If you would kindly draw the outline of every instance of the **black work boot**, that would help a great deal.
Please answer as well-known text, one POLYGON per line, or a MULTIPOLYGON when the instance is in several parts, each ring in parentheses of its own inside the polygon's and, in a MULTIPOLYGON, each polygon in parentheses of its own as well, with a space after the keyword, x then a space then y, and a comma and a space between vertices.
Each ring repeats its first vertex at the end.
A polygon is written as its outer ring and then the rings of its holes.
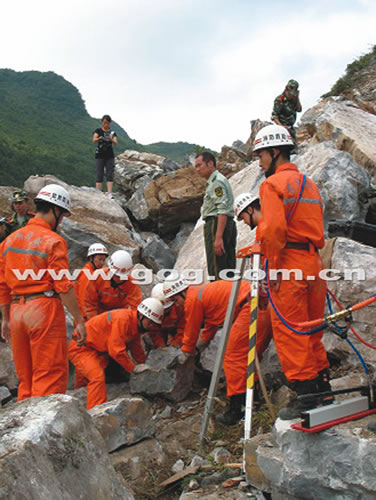
POLYGON ((242 409, 243 404, 245 404, 245 393, 237 394, 229 397, 229 408, 225 414, 216 416, 216 421, 221 424, 228 426, 234 425, 238 423, 244 416, 244 412, 242 409))
MULTIPOLYGON (((324 392, 331 392, 332 388, 330 382, 330 378, 329 369, 326 368, 318 372, 318 377, 317 381, 318 391, 319 393, 324 392)), ((336 398, 332 395, 328 395, 321 398, 320 398, 322 405, 326 406, 332 404, 336 398)))
POLYGON ((314 394, 318 392, 317 391, 317 377, 316 379, 301 381, 296 381, 291 384, 292 389, 296 392, 298 396, 308 394, 313 394, 311 398, 309 398, 302 400, 298 399, 293 402, 292 406, 286 408, 282 408, 279 412, 279 418, 283 420, 290 420, 294 419, 299 418, 302 412, 311 409, 315 408, 317 405, 317 398, 314 394))

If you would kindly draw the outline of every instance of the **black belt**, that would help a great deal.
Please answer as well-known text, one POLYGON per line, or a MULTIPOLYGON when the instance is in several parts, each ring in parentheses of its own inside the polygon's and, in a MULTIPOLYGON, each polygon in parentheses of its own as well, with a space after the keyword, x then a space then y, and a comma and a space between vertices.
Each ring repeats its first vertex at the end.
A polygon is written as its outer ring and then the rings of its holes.
POLYGON ((314 247, 315 252, 318 252, 318 249, 314 245, 307 242, 287 242, 284 248, 289 249, 296 249, 301 250, 310 251, 311 245, 314 247))
POLYGON ((59 298, 59 294, 52 290, 48 290, 50 291, 28 294, 24 295, 18 295, 12 296, 12 303, 24 303, 34 299, 41 298, 59 298))

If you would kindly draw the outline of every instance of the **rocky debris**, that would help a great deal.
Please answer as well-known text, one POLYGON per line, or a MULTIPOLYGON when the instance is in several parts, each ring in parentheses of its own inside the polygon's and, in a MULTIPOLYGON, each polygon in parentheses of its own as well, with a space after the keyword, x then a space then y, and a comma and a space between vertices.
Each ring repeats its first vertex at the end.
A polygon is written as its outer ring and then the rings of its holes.
POLYGON ((12 212, 10 200, 12 195, 12 192, 20 188, 15 187, 3 186, 2 186, 0 186, 0 217, 10 216, 12 212))
POLYGON ((173 269, 177 257, 175 256, 168 245, 157 235, 153 233, 140 233, 144 241, 142 249, 142 261, 155 273, 162 269, 173 269))
POLYGON ((24 189, 33 196, 37 194, 42 187, 51 183, 56 183, 63 186, 70 193, 72 208, 72 217, 64 218, 59 231, 66 240, 69 248, 69 256, 71 269, 80 269, 87 260, 87 249, 93 243, 103 243, 111 253, 119 249, 124 249, 130 252, 136 263, 140 257, 140 246, 134 238, 134 229, 126 212, 114 201, 108 198, 105 194, 93 188, 71 186, 51 175, 31 176, 24 182, 24 189))
POLYGON ((199 176, 193 167, 179 169, 174 173, 164 175, 137 189, 126 206, 142 230, 151 230, 161 235, 174 234, 178 231, 181 224, 187 222, 194 222, 200 217, 200 209, 205 190, 205 179, 199 176))
POLYGON ((119 479, 111 464, 105 444, 88 413, 83 409, 75 399, 65 395, 56 395, 42 398, 32 398, 0 410, 0 445, 1 467, 0 477, 1 489, 1 498, 37 498, 41 500, 64 500, 68 498, 113 499, 122 499, 131 500, 135 498, 119 479))
POLYGON ((171 401, 178 402, 184 400, 190 391, 192 384, 194 372, 194 358, 190 357, 184 365, 179 365, 176 360, 180 350, 171 346, 150 351, 146 362, 153 370, 143 372, 139 374, 131 374, 130 381, 130 389, 132 394, 137 393, 147 395, 159 395, 171 401))
POLYGON ((197 445, 202 422, 202 415, 198 413, 185 418, 179 416, 179 419, 172 422, 168 422, 168 425, 164 425, 164 422, 159 424, 156 433, 158 436, 158 440, 162 443, 168 443, 168 447, 164 448, 166 453, 170 456, 180 458, 186 454, 188 450, 193 448, 197 445))
POLYGON ((160 418, 167 419, 171 418, 172 414, 172 408, 170 406, 166 406, 162 412, 159 415, 160 418))
POLYGON ((167 457, 159 441, 155 439, 147 439, 130 447, 124 448, 114 452, 110 455, 112 464, 117 472, 119 472, 125 476, 129 476, 133 480, 141 479, 144 475, 146 470, 150 470, 154 468, 159 468, 165 464, 167 457))
POLYGON ((123 397, 97 406, 88 411, 106 443, 109 452, 113 451, 122 446, 129 446, 153 435, 154 431, 154 426, 152 420, 152 411, 149 403, 140 397, 123 397))
POLYGON ((211 453, 210 451, 209 457, 212 457, 215 463, 219 464, 231 462, 232 458, 231 454, 226 448, 222 447, 216 447, 211 453))
POLYGON ((181 224, 180 228, 174 239, 169 244, 169 246, 174 255, 177 256, 184 245, 187 239, 193 230, 196 224, 192 223, 184 223, 182 224, 181 224))
POLYGON ((268 122, 264 122, 260 120, 251 120, 251 133, 246 143, 238 140, 233 143, 231 147, 227 146, 223 146, 220 154, 217 159, 217 168, 222 174, 229 178, 249 165, 253 158, 253 146, 255 137, 259 130, 265 126, 271 124, 268 122))
POLYGON ((116 164, 114 178, 114 182, 122 193, 129 199, 137 189, 151 181, 156 179, 165 173, 172 172, 181 168, 178 164, 171 160, 156 154, 126 150, 125 152, 117 156, 115 160, 116 164))
POLYGON ((0 342, 0 385, 5 386, 11 391, 16 390, 18 386, 18 379, 15 367, 13 360, 12 351, 10 345, 0 342))
POLYGON ((296 398, 296 393, 290 389, 290 388, 285 385, 281 387, 276 391, 272 393, 271 398, 272 403, 278 407, 279 408, 284 408, 290 406, 290 405, 296 398))
POLYGON ((0 386, 0 404, 1 406, 6 404, 7 402, 11 401, 12 397, 12 396, 9 390, 6 386, 0 386))
POLYGON ((303 114, 300 122, 306 129, 311 137, 311 143, 333 141, 338 150, 348 152, 358 164, 364 167, 372 176, 376 175, 376 150, 374 146, 374 139, 376 131, 376 116, 361 109, 354 102, 346 100, 342 98, 329 98, 321 100, 316 106, 311 108, 303 114))
POLYGON ((206 464, 207 466, 209 463, 210 462, 206 459, 198 455, 195 455, 192 459, 190 465, 190 467, 192 467, 204 465, 206 464))
POLYGON ((310 147, 297 156, 297 163, 299 170, 312 178, 319 188, 325 206, 324 217, 324 222, 326 226, 329 219, 341 219, 364 220, 367 212, 367 205, 359 202, 360 195, 369 185, 370 181, 369 174, 353 160, 350 154, 339 151, 333 147, 333 143, 322 143, 310 147))
POLYGON ((273 340, 272 340, 263 355, 261 362, 261 369, 266 383, 268 387, 279 387, 285 383, 285 379, 278 356, 276 350, 273 340))
POLYGON ((204 488, 200 488, 199 490, 190 492, 183 492, 179 499, 180 500, 218 500, 219 497, 222 500, 265 500, 265 497, 259 492, 254 491, 252 494, 241 491, 237 489, 223 489, 218 487, 214 492, 204 488))
MULTIPOLYGON (((214 369, 216 359, 221 337, 223 330, 221 327, 217 332, 214 337, 210 342, 207 348, 201 353, 200 358, 200 364, 203 369, 212 373, 214 369)), ((224 376, 224 373, 221 374, 224 376)))
POLYGON ((189 482, 188 489, 190 490, 194 490, 198 488, 199 488, 199 482, 194 479, 193 479, 189 482))
POLYGON ((112 200, 104 193, 94 188, 85 186, 79 187, 70 185, 52 175, 44 175, 42 176, 31 176, 24 182, 24 189, 33 196, 37 194, 41 188, 48 184, 58 184, 64 187, 69 193, 71 200, 73 220, 81 221, 82 217, 87 217, 102 220, 109 222, 116 222, 122 224, 130 230, 132 226, 126 213, 116 202, 112 200))
POLYGON ((184 470, 185 466, 184 462, 182 459, 178 459, 174 464, 171 469, 174 474, 175 472, 175 474, 184 470))
MULTIPOLYGON (((370 247, 346 238, 339 238, 335 241, 332 258, 332 268, 339 271, 340 279, 328 282, 328 286, 343 306, 352 305, 370 297, 375 293, 376 285, 376 248, 370 247), (350 270, 354 271, 354 279, 344 279, 351 278, 350 270), (361 270, 358 276, 356 270, 361 270), (345 276, 345 272, 350 274, 345 276)), ((352 325, 359 335, 367 342, 372 345, 376 345, 376 304, 374 303, 354 313, 352 325)), ((331 332, 327 332, 324 337, 324 342, 327 350, 343 363, 347 363, 352 370, 361 366, 358 358, 347 343, 331 332)), ((369 348, 355 338, 349 330, 349 337, 369 365, 374 371, 376 368, 376 351, 369 348)), ((338 310, 333 301, 333 310, 338 310)))
POLYGON ((376 481, 374 457, 376 452, 376 436, 370 434, 367 429, 367 422, 373 418, 369 417, 360 421, 349 422, 319 433, 309 434, 291 429, 290 422, 282 421, 278 418, 273 429, 274 439, 273 446, 265 446, 261 444, 257 447, 257 463, 270 485, 270 491, 273 498, 280 500, 288 498, 295 499, 307 498, 320 500, 324 498, 354 500, 361 498, 370 500, 375 497, 376 481))
MULTIPOLYGON (((107 396, 108 401, 113 401, 114 399, 126 397, 131 397, 129 389, 129 382, 123 382, 121 383, 114 383, 106 384, 106 388, 107 396)), ((86 408, 86 387, 82 387, 78 389, 67 390, 67 394, 79 400, 82 405, 86 408)))
POLYGON ((210 485, 219 484, 231 478, 238 476, 239 472, 239 469, 232 469, 226 468, 222 470, 214 472, 214 473, 209 475, 205 477, 201 480, 201 485, 202 487, 210 485))

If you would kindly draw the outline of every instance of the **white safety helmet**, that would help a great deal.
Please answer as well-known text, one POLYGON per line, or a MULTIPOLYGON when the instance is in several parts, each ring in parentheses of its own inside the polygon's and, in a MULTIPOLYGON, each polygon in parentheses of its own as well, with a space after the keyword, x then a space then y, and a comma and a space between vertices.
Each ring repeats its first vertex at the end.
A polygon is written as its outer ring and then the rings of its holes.
POLYGON ((141 314, 154 322, 161 325, 164 314, 164 308, 161 302, 155 298, 151 297, 145 299, 138 305, 137 309, 141 314))
POLYGON ((94 243, 88 248, 87 257, 93 256, 96 255, 109 255, 107 248, 102 244, 98 243, 94 243))
POLYGON ((243 193, 239 195, 238 195, 234 202, 234 210, 235 216, 239 222, 241 220, 240 215, 245 209, 255 201, 259 198, 258 197, 254 197, 249 193, 243 193))
POLYGON ((167 309, 173 305, 173 302, 171 301, 166 300, 166 299, 163 292, 163 283, 157 283, 153 288, 151 292, 151 297, 154 298, 158 299, 162 304, 165 310, 166 309, 167 309))
POLYGON ((163 291, 165 298, 166 299, 167 299, 176 295, 186 289, 190 285, 183 278, 179 278, 178 280, 168 282, 168 281, 164 282, 163 285, 163 291))
POLYGON ((70 196, 67 190, 63 187, 57 184, 50 184, 45 186, 41 189, 37 195, 34 200, 39 200, 46 201, 52 204, 64 209, 70 216, 71 212, 70 201, 70 196))
POLYGON ((279 125, 269 125, 262 128, 256 135, 253 148, 253 152, 266 148, 270 148, 282 146, 289 146, 294 147, 294 143, 292 139, 291 135, 288 130, 284 127, 279 125))
POLYGON ((123 250, 117 250, 109 257, 108 262, 108 266, 111 271, 116 275, 122 277, 129 274, 133 267, 133 262, 131 256, 127 251, 123 250))

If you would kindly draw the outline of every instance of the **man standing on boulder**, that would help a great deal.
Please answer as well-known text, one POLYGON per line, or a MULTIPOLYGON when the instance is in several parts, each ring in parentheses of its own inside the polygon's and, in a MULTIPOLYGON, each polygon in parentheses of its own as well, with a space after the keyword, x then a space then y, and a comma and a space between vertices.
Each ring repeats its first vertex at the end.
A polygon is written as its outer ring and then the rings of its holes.
POLYGON ((227 178, 220 173, 216 168, 216 158, 209 152, 204 152, 197 155, 195 163, 195 167, 198 174, 207 180, 205 196, 201 210, 202 217, 205 222, 204 231, 205 246, 209 280, 216 280, 220 279, 220 271, 228 269, 234 269, 236 262, 235 255, 237 231, 233 216, 234 218, 233 204, 234 200, 232 190, 227 178))
POLYGON ((84 343, 86 335, 85 325, 75 295, 72 282, 60 274, 69 270, 67 243, 56 231, 64 216, 70 216, 70 201, 69 194, 62 186, 51 184, 42 188, 35 198, 36 214, 25 226, 11 234, 0 246, 0 308, 2 315, 2 337, 12 345, 13 356, 19 381, 18 400, 58 393, 65 393, 68 379, 67 337, 64 305, 76 320, 77 341, 80 345, 84 343), (34 276, 26 273, 33 272, 34 276))
MULTIPOLYGON (((322 263, 318 250, 324 246, 323 205, 319 190, 314 182, 299 172, 295 164, 290 163, 290 152, 294 145, 293 141, 286 128, 276 125, 269 125, 260 130, 255 139, 253 151, 259 158, 260 167, 264 172, 266 179, 260 186, 261 220, 258 226, 258 233, 263 254, 268 260, 269 269, 274 270, 301 271, 302 279, 290 271, 288 279, 281 280, 280 272, 277 280, 270 282, 272 299, 284 322, 282 322, 275 311, 271 308, 274 341, 283 371, 291 386, 298 395, 330 391, 328 363, 326 352, 322 342, 323 331, 310 335, 304 335, 293 332, 285 323, 298 323, 324 317, 326 282, 320 278, 322 263)), ((299 417, 301 412, 317 405, 316 397, 300 402, 299 400, 291 407, 280 410, 280 418, 287 420, 299 417)), ((333 402, 331 397, 326 403, 333 402)))
POLYGON ((296 143, 296 133, 294 127, 296 121, 297 113, 302 111, 302 108, 299 97, 299 85, 297 81, 290 79, 288 82, 282 94, 276 97, 274 101, 274 105, 271 118, 273 122, 286 128, 290 133, 293 139, 294 143, 296 143))

